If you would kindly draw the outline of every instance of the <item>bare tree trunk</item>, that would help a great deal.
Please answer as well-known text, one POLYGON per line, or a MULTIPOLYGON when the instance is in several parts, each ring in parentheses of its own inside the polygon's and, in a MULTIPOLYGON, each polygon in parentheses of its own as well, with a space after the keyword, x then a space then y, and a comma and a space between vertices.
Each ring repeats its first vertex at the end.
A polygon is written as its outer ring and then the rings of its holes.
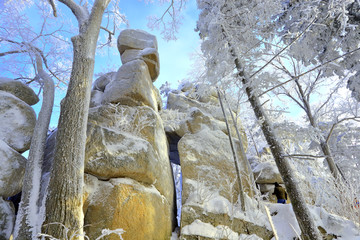
POLYGON ((280 143, 275 136, 273 129, 262 106, 258 97, 253 94, 253 90, 250 81, 246 75, 238 57, 224 29, 223 32, 228 43, 230 52, 234 58, 235 65, 238 72, 238 75, 245 87, 248 98, 254 111, 255 115, 261 124, 261 128, 269 146, 283 180, 293 206, 294 212, 305 240, 321 240, 322 238, 311 216, 311 214, 306 204, 303 194, 302 194, 291 167, 288 161, 285 157, 285 153, 280 143))
POLYGON ((14 239, 16 240, 35 239, 36 235, 41 231, 41 227, 42 219, 39 219, 38 214, 38 208, 37 204, 40 192, 40 185, 42 164, 44 153, 46 139, 54 101, 54 89, 55 87, 52 79, 42 68, 42 63, 41 58, 37 55, 37 61, 38 77, 44 82, 43 99, 41 108, 32 138, 28 160, 27 159, 25 174, 23 182, 21 201, 14 231, 14 239))
POLYGON ((56 141, 53 166, 51 171, 50 180, 46 202, 46 210, 45 225, 43 225, 43 231, 47 234, 60 239, 83 239, 83 213, 82 209, 83 203, 84 167, 86 132, 92 79, 94 70, 94 65, 95 51, 103 13, 110 1, 111 0, 96 0, 89 16, 83 16, 83 11, 78 11, 81 6, 71 5, 75 2, 62 0, 73 12, 79 21, 79 35, 72 38, 74 55, 71 76, 67 93, 61 104, 61 110, 56 141))
POLYGON ((233 155, 235 165, 235 169, 238 179, 239 188, 240 194, 240 199, 242 211, 245 212, 246 208, 245 207, 245 196, 242 183, 241 176, 240 172, 238 159, 234 145, 231 134, 227 118, 225 110, 223 106, 223 105, 220 92, 218 88, 217 87, 217 91, 220 104, 224 117, 228 133, 229 140, 231 148, 233 155))

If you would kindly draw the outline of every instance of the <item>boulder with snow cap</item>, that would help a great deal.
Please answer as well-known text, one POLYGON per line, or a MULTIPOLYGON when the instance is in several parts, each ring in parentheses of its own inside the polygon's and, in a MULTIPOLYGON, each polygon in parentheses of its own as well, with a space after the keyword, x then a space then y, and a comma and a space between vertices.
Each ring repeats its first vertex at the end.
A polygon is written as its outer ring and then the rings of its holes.
POLYGON ((167 140, 161 119, 158 113, 146 106, 140 107, 133 107, 110 104, 90 109, 89 114, 86 151, 86 171, 98 176, 103 179, 107 179, 115 177, 131 177, 138 181, 148 184, 153 184, 170 202, 173 197, 173 183, 172 176, 168 154, 167 140))
POLYGON ((160 67, 159 56, 158 51, 154 48, 146 48, 142 50, 133 49, 129 49, 125 50, 121 56, 122 63, 124 64, 134 60, 142 60, 147 64, 151 78, 153 82, 156 80, 159 75, 160 67))
POLYGON ((153 48, 157 50, 158 48, 157 40, 155 36, 146 32, 142 30, 134 29, 124 29, 120 34, 117 41, 117 46, 120 53, 121 54, 123 54, 125 50, 130 49, 136 49, 141 50, 147 48, 153 48))
POLYGON ((14 195, 20 192, 22 188, 24 173, 25 173, 26 159, 19 153, 7 145, 4 141, 0 140, 0 197, 9 197, 14 195))
POLYGON ((119 69, 117 73, 116 78, 107 85, 106 85, 104 93, 102 100, 102 104, 111 103, 118 103, 123 105, 136 106, 149 106, 156 111, 158 111, 161 105, 161 102, 158 95, 159 93, 155 89, 151 80, 149 71, 147 66, 145 62, 141 60, 135 60, 122 65, 119 69))
POLYGON ((0 123, 1 121, 0 130, 0 139, 7 143, 9 146, 19 152, 23 152, 29 149, 32 136, 36 121, 36 115, 34 110, 26 103, 15 96, 7 92, 0 91, 0 123))
POLYGON ((22 82, 7 78, 0 78, 0 90, 3 91, 8 92, 12 94, 26 103, 30 105, 34 105, 34 104, 38 103, 39 99, 38 97, 32 89, 22 82))

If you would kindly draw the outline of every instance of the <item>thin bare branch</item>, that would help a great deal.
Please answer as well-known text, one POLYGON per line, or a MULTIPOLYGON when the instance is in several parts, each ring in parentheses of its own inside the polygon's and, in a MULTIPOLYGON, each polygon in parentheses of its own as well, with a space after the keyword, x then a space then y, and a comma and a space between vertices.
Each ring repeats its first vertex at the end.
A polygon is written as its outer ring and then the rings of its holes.
POLYGON ((355 121, 360 122, 360 117, 351 117, 349 118, 345 118, 340 120, 333 124, 327 137, 325 143, 327 144, 329 141, 333 132, 333 131, 337 125, 341 123, 342 122, 351 120, 355 121))
POLYGON ((301 33, 286 46, 282 49, 274 56, 264 65, 249 77, 250 80, 252 78, 261 71, 267 66, 277 57, 281 54, 294 43, 312 26, 315 21, 317 21, 317 18, 314 18, 314 19, 301 33))
POLYGON ((353 50, 335 58, 328 61, 324 63, 320 64, 317 66, 313 68, 290 79, 271 88, 265 91, 258 96, 259 97, 260 97, 269 92, 292 81, 297 79, 317 69, 337 60, 353 53, 359 50, 360 50, 360 47, 353 50))

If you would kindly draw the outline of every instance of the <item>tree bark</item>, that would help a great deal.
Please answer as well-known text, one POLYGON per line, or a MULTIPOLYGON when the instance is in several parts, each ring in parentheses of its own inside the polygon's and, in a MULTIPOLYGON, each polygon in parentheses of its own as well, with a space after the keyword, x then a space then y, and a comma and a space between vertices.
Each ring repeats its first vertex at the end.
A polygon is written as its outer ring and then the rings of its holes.
POLYGON ((305 200, 294 175, 291 167, 287 160, 284 156, 286 155, 280 143, 277 139, 275 135, 271 124, 267 117, 267 116, 261 105, 259 98, 252 93, 254 92, 249 79, 246 75, 240 62, 239 58, 234 49, 231 42, 224 29, 223 30, 224 35, 228 42, 230 54, 234 57, 234 62, 240 78, 245 88, 248 99, 252 107, 256 117, 261 124, 261 128, 263 132, 267 142, 270 147, 271 151, 283 180, 291 201, 295 215, 305 240, 321 240, 322 238, 311 216, 311 214, 306 204, 305 200))
POLYGON ((14 239, 16 240, 35 239, 37 234, 41 231, 41 220, 38 215, 38 208, 37 203, 39 198, 40 190, 41 171, 46 139, 54 101, 54 95, 55 87, 52 79, 42 68, 42 62, 39 56, 37 54, 37 59, 38 77, 44 82, 43 99, 42 104, 34 130, 31 143, 29 155, 26 165, 25 176, 24 176, 21 200, 14 230, 14 239))
MULTIPOLYGON (((50 180, 46 202, 46 210, 45 223, 43 226, 44 233, 60 239, 83 239, 83 213, 82 209, 83 205, 84 165, 87 122, 90 99, 91 86, 94 69, 94 62, 96 46, 103 14, 110 0, 96 0, 93 6, 92 11, 86 22, 82 18, 77 16, 79 21, 79 35, 72 38, 74 55, 71 75, 67 93, 61 104, 61 109, 56 141, 53 166, 51 171, 50 180)), ((62 0, 65 5, 67 1, 62 0)))

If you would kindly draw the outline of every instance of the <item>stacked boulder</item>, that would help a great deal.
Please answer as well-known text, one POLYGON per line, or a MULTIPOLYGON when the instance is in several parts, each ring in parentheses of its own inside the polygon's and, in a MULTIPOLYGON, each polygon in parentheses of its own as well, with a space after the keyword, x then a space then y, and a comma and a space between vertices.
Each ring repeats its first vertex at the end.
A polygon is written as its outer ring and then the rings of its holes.
MULTIPOLYGON (((229 142, 228 134, 238 138, 233 128, 234 124, 230 121, 231 133, 227 132, 224 116, 220 107, 216 89, 211 86, 186 84, 180 90, 169 93, 167 105, 167 109, 173 117, 167 117, 163 114, 163 119, 172 119, 172 121, 165 121, 165 129, 168 135, 177 135, 180 139, 177 143, 183 179, 182 190, 181 233, 181 239, 222 239, 226 239, 231 235, 237 238, 242 234, 255 234, 264 239, 270 239, 273 235, 269 224, 265 221, 259 221, 245 217, 239 207, 238 200, 239 190, 233 157, 229 142), (179 116, 177 124, 174 124, 175 115, 179 116), (205 227, 210 231, 199 231, 205 227), (253 223, 258 221, 258 225, 253 223)), ((241 180, 246 192, 251 196, 251 184, 246 176, 251 173, 248 168, 244 159, 239 159, 242 178, 241 180)), ((251 204, 251 199, 246 197, 249 211, 256 211, 263 219, 267 219, 266 215, 251 204)), ((247 144, 245 134, 242 130, 243 146, 246 150, 247 144)), ((240 141, 235 138, 235 145, 239 148, 240 141)), ((237 122, 237 126, 241 126, 241 122, 237 122)))
MULTIPOLYGON (((158 90, 152 85, 159 74, 159 62, 157 42, 156 37, 140 30, 127 29, 121 32, 118 41, 118 47, 123 65, 117 71, 106 74, 96 80, 93 86, 87 133, 85 164, 85 198, 84 202, 85 232, 92 240, 101 235, 101 229, 122 229, 126 232, 122 235, 124 239, 169 239, 175 222, 173 211, 174 186, 168 154, 167 140, 162 121, 158 112, 161 108, 161 100, 158 90)), ((106 239, 120 239, 114 233, 106 239)))
POLYGON ((7 78, 0 78, 0 166, 0 239, 9 239, 12 229, 15 217, 14 208, 5 199, 21 192, 26 163, 26 159, 21 154, 30 148, 31 139, 36 121, 36 115, 31 106, 37 103, 39 99, 32 89, 20 82, 7 78))

